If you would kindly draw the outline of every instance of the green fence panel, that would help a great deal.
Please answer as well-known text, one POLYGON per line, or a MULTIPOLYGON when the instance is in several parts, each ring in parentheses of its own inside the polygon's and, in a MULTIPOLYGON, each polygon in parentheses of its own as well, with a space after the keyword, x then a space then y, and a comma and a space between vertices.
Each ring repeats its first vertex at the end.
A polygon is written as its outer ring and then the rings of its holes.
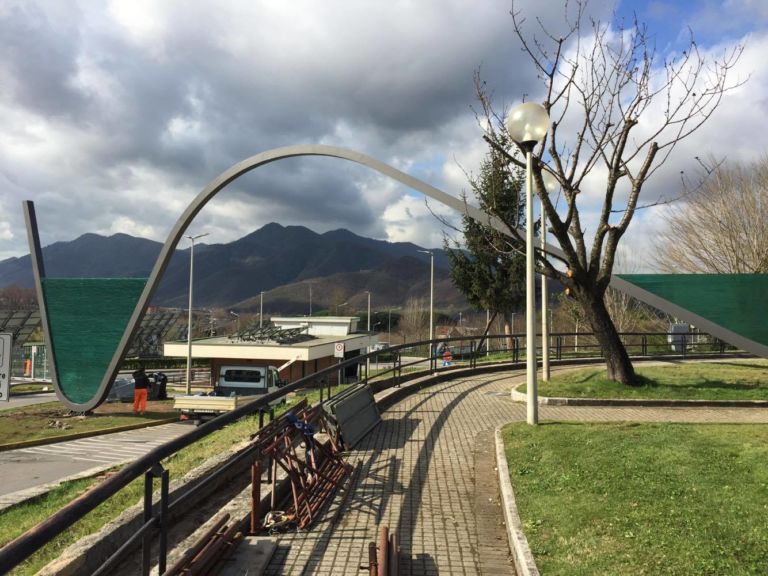
POLYGON ((87 278, 44 278, 42 282, 60 392, 73 403, 85 403, 95 396, 146 283, 146 278, 87 278))
POLYGON ((619 277, 742 336, 764 345, 768 345, 768 274, 620 274, 619 277))

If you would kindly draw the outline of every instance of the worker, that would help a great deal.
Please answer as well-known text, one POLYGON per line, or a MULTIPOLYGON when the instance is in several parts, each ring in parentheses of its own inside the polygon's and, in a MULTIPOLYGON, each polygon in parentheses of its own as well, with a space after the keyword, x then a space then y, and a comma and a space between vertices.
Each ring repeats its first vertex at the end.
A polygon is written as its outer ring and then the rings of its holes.
POLYGON ((137 370, 133 372, 134 386, 134 396, 133 413, 138 413, 143 416, 145 414, 148 392, 150 386, 150 382, 143 366, 139 365, 137 370))

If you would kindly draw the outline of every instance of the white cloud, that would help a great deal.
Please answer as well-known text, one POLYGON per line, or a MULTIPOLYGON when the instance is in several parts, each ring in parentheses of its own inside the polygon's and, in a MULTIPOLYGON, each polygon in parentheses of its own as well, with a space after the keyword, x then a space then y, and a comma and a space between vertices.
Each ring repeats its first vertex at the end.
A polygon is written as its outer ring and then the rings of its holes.
MULTIPOLYGON (((216 3, 136 0, 38 2, 19 0, 0 4, 0 170, 4 212, 0 226, 0 258, 27 253, 20 200, 36 201, 44 243, 70 239, 87 232, 125 232, 162 240, 193 197, 219 173, 248 156, 270 148, 299 143, 325 143, 355 149, 393 165, 458 197, 467 186, 464 171, 475 172, 487 149, 471 108, 474 103, 472 75, 479 65, 500 106, 536 93, 535 72, 513 41, 508 1, 496 0, 468 5, 464 0, 355 2, 348 0, 277 2, 228 0, 216 3)), ((376 238, 414 241, 434 248, 442 244, 441 225, 425 208, 423 198, 375 173, 337 160, 313 158, 280 162, 258 170, 234 183, 201 212, 194 224, 211 232, 211 242, 229 241, 271 221, 306 225, 320 232, 341 226, 376 238)), ((739 68, 754 73, 749 85, 725 99, 722 108, 700 135, 681 146, 665 170, 653 178, 651 193, 676 187, 680 168, 690 170, 693 156, 711 152, 735 157, 762 155, 768 78, 761 67, 768 40, 765 28, 755 28, 739 68)), ((560 16, 561 1, 519 3, 531 23, 538 14, 550 25, 560 16)), ((600 199, 599 171, 595 171, 584 194, 594 207, 600 199)), ((608 2, 597 2, 595 10, 608 14, 608 2)), ((447 217, 450 213, 433 201, 429 206, 447 217)), ((640 233, 629 241, 645 242, 640 233)))

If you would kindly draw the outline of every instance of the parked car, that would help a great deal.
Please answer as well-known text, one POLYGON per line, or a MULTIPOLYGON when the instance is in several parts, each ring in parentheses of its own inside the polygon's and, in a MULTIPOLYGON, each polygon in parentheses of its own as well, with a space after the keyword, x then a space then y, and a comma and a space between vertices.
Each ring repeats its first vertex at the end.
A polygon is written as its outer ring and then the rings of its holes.
MULTIPOLYGON (((133 402, 135 382, 132 378, 122 377, 118 377, 114 382, 107 396, 106 402, 110 403, 115 402, 133 402)), ((156 400, 158 396, 159 387, 155 380, 154 375, 149 375, 150 383, 150 388, 148 392, 148 400, 156 400)))

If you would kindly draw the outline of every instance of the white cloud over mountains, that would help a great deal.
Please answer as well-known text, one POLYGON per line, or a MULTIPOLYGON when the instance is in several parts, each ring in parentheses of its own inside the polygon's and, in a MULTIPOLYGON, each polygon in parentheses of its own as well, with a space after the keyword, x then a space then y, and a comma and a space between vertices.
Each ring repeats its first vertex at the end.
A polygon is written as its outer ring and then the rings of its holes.
MULTIPOLYGON (((35 200, 44 244, 74 238, 86 232, 134 234, 162 241, 187 204, 215 176, 242 159, 270 148, 301 143, 324 143, 355 149, 395 166, 459 197, 464 187, 464 170, 475 171, 486 148, 471 108, 474 103, 473 74, 479 66, 500 105, 538 96, 536 74, 515 43, 507 0, 376 1, 327 0, 190 2, 5 0, 0 11, 0 259, 28 252, 20 201, 35 200)), ((208 231, 210 243, 231 241, 271 221, 305 225, 320 232, 340 227, 381 239, 413 241, 430 247, 440 245, 441 227, 419 196, 361 167, 329 158, 304 158, 274 163, 242 177, 211 202, 192 225, 193 232, 208 231)), ((748 85, 728 98, 701 136, 686 143, 654 181, 655 191, 674 186, 680 169, 692 169, 694 156, 754 157, 765 153, 767 73, 759 68, 768 36, 764 28, 752 30, 740 68, 753 75, 748 85)), ((519 4, 532 21, 536 15, 555 27, 562 2, 533 0, 519 4)), ((632 225, 629 239, 641 247, 649 239, 632 225)), ((594 11, 607 16, 610 6, 598 2, 594 11)), ((449 218, 448 212, 430 202, 430 208, 449 218)))

